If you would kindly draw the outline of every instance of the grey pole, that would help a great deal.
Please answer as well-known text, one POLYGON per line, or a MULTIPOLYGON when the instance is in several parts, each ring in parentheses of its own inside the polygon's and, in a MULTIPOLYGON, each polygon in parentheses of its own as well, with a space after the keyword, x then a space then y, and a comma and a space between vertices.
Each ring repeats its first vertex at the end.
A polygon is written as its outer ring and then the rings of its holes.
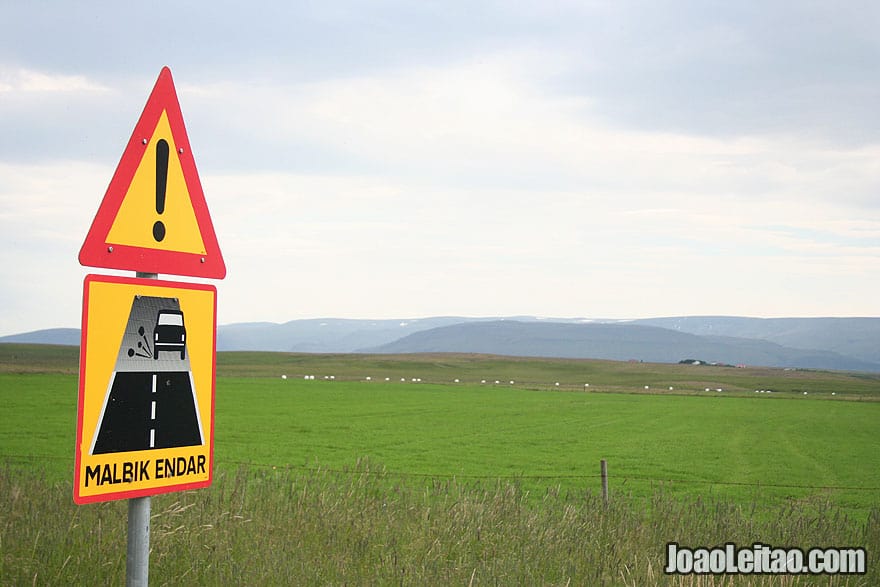
POLYGON ((126 581, 126 587, 148 587, 149 570, 150 533, 151 496, 128 499, 128 523, 126 581))
MULTIPOLYGON (((147 587, 149 574, 150 532, 151 504, 151 496, 128 499, 128 525, 126 571, 126 587, 147 587)), ((136 277, 148 279, 158 279, 158 274, 150 273, 136 272, 136 277)))

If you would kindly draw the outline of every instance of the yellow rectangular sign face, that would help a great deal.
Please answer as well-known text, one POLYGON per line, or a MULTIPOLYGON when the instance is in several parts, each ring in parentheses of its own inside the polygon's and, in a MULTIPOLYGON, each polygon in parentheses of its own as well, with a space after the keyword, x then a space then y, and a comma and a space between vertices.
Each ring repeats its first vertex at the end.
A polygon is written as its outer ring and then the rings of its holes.
POLYGON ((216 342, 216 288, 212 285, 181 283, 135 278, 88 275, 84 283, 74 495, 77 504, 136 497, 208 486, 212 481, 216 342))

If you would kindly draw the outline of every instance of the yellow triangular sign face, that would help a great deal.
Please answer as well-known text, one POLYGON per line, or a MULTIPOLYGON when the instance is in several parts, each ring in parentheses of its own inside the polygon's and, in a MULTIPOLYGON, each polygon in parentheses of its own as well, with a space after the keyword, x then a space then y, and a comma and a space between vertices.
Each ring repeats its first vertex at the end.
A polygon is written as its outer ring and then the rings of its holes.
POLYGON ((167 67, 163 68, 122 156, 79 254, 80 263, 84 265, 136 271, 143 273, 164 273, 223 279, 226 269, 202 190, 170 71, 167 67))
POLYGON ((180 162, 178 147, 174 142, 166 112, 163 111, 152 137, 146 146, 143 156, 108 234, 106 242, 148 248, 199 254, 205 254, 205 249, 180 162), (159 222, 164 228, 161 240, 157 239, 153 229, 159 222), (162 181, 161 175, 165 175, 165 186, 161 185, 162 181), (165 141, 166 147, 160 147, 160 141, 165 141), (164 167, 166 173, 156 172, 164 167))

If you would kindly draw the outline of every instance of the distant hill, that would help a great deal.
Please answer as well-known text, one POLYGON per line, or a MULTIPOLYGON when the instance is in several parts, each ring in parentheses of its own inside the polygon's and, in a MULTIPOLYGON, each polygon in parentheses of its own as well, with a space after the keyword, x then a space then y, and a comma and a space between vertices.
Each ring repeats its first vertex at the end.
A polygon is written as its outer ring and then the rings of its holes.
MULTIPOLYGON (((673 317, 620 321, 573 318, 564 319, 519 316, 505 318, 435 317, 412 319, 365 320, 332 318, 296 320, 281 324, 262 322, 218 326, 217 349, 325 353, 376 352, 482 352, 520 356, 547 356, 676 362, 685 359, 697 359, 722 363, 880 372, 880 318, 791 318, 765 319, 738 317, 673 317)), ((0 342, 12 342, 78 345, 80 341, 79 329, 61 328, 0 337, 0 342)))
POLYGON ((527 323, 506 320, 490 322, 458 324, 415 333, 394 342, 364 350, 381 353, 428 352, 461 352, 543 357, 586 358, 672 363, 687 359, 694 359, 725 364, 843 370, 880 371, 880 364, 841 355, 830 351, 797 349, 762 340, 717 336, 702 336, 654 326, 622 323, 574 324, 552 323, 527 323))
POLYGON ((359 349, 388 343, 415 332, 463 322, 470 319, 458 317, 434 317, 421 319, 392 319, 378 320, 336 319, 332 318, 295 320, 281 324, 271 323, 239 323, 218 327, 217 350, 248 350, 325 353, 342 352, 353 352, 359 349))
POLYGON ((81 337, 80 329, 70 328, 53 328, 0 337, 0 343, 18 343, 41 344, 53 344, 58 345, 79 346, 81 337))
POLYGON ((880 318, 859 317, 855 318, 779 318, 767 319, 740 317, 708 317, 691 316, 687 317, 656 318, 631 321, 632 324, 655 326, 693 334, 759 339, 798 349, 822 349, 874 363, 880 363, 880 318))

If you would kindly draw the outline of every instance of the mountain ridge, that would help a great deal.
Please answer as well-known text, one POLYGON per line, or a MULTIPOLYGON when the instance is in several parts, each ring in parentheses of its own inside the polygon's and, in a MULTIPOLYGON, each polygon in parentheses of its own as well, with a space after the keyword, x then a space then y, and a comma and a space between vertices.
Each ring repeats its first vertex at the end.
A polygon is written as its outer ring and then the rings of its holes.
POLYGON ((626 323, 604 323, 582 324, 545 323, 529 324, 512 321, 455 324, 412 334, 389 344, 362 350, 366 352, 391 353, 418 352, 462 352, 525 356, 604 359, 621 361, 632 360, 662 363, 674 363, 689 359, 722 364, 861 371, 880 371, 879 364, 821 349, 794 349, 770 341, 723 336, 697 335, 654 326, 626 323))
MULTIPOLYGON (((217 331, 217 351, 243 350, 321 353, 450 351, 457 352, 485 352, 526 356, 551 356, 675 362, 685 359, 697 359, 722 363, 841 370, 880 371, 880 318, 756 318, 729 316, 686 316, 623 320, 576 318, 547 318, 530 316, 488 317, 436 316, 416 319, 356 319, 322 318, 294 320, 283 323, 249 322, 220 325, 217 331), (461 333, 452 327, 465 328, 461 333)), ((79 345, 79 328, 56 328, 0 337, 0 342, 16 342, 79 345)))

